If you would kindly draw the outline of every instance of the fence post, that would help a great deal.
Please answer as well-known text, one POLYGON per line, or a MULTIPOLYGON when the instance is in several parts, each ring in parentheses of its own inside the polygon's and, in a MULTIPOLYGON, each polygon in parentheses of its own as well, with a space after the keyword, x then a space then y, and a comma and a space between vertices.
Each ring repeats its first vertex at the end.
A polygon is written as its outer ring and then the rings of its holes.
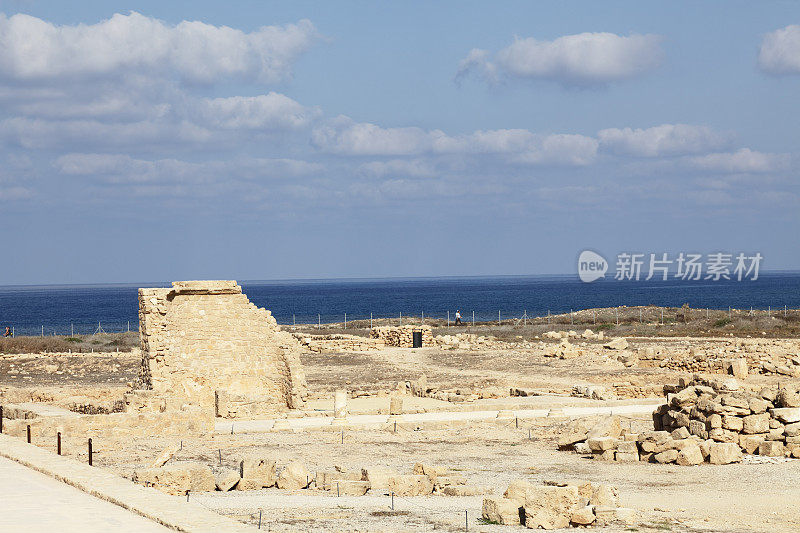
POLYGON ((347 323, 346 311, 344 314, 344 329, 346 329, 347 323))
POLYGON ((374 313, 370 312, 370 329, 372 329, 373 325, 373 314, 374 313))
POLYGON ((475 324, 475 313, 473 309, 472 314, 472 325, 474 328, 475 324))
POLYGON ((498 325, 501 325, 501 319, 500 310, 498 310, 498 325))
POLYGON ((450 318, 449 309, 447 312, 447 325, 449 328, 450 324, 450 318))
POLYGON ((57 434, 57 455, 61 456, 61 434, 59 431, 57 434))
POLYGON ((92 440, 90 437, 88 440, 88 462, 89 466, 93 466, 93 445, 92 440))
POLYGON ((321 316, 322 315, 318 314, 318 330, 321 329, 321 316))
POLYGON ((0 405, 0 434, 4 433, 3 432, 3 406, 0 405))

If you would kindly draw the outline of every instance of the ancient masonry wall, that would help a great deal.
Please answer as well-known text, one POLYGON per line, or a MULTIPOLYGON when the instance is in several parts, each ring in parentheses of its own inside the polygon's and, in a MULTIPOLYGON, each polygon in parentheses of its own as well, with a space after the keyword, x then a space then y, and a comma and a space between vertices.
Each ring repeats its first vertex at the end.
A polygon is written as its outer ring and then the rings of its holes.
POLYGON ((139 310, 142 359, 139 381, 139 387, 197 405, 214 408, 218 417, 248 417, 301 407, 307 394, 305 378, 299 357, 300 346, 290 333, 281 331, 270 312, 251 304, 236 281, 188 281, 174 282, 172 288, 139 288, 139 310))
POLYGON ((383 340, 386 346, 405 347, 413 347, 413 332, 422 331, 422 347, 434 346, 434 341, 431 327, 423 325, 406 325, 404 326, 387 326, 375 327, 370 330, 370 338, 383 340))

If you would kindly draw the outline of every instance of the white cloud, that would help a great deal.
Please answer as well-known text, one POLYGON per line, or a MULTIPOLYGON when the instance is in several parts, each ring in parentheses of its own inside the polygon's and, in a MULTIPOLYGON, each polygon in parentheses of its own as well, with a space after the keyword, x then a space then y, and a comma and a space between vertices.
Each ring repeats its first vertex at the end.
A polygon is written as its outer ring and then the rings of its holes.
POLYGON ((205 99, 197 104, 201 124, 202 123, 226 129, 270 130, 299 129, 306 127, 321 114, 319 110, 307 108, 294 100, 278 93, 271 92, 268 94, 251 97, 237 96, 225 98, 205 99))
POLYGON ((457 77, 461 78, 472 71, 492 82, 498 78, 499 73, 515 78, 553 80, 568 85, 599 85, 636 77, 654 69, 660 64, 663 54, 660 45, 660 36, 634 34, 623 36, 605 32, 562 36, 552 41, 542 41, 532 38, 516 39, 512 44, 496 53, 493 59, 486 50, 474 49, 460 62, 457 77))
POLYGON ((800 74, 800 25, 790 25, 780 29, 776 30, 765 35, 760 46, 758 61, 759 68, 766 73, 778 75, 785 74, 800 74))
POLYGON ((690 165, 700 169, 714 172, 737 173, 765 173, 784 170, 789 167, 791 159, 790 154, 763 153, 744 148, 732 153, 715 153, 690 158, 690 165))
POLYGON ((514 162, 532 164, 551 164, 584 165, 590 163, 596 154, 598 143, 594 138, 577 135, 543 135, 520 129, 510 129, 479 131, 464 135, 450 136, 439 130, 427 131, 417 127, 399 128, 385 128, 369 123, 357 123, 346 117, 339 117, 327 124, 313 129, 311 142, 320 150, 331 153, 351 155, 380 155, 387 156, 433 154, 462 154, 466 155, 493 154, 508 155, 514 162))
POLYGON ((54 163, 55 168, 63 175, 91 177, 107 183, 130 184, 151 183, 155 184, 184 183, 223 183, 236 180, 248 180, 294 178, 312 175, 323 170, 323 165, 300 160, 286 159, 242 158, 223 161, 192 162, 174 159, 147 160, 134 158, 124 154, 96 154, 72 153, 59 157, 54 163))
POLYGON ((224 26, 216 26, 196 21, 184 21, 174 26, 132 11, 129 15, 115 14, 109 19, 90 25, 58 26, 29 15, 17 14, 10 17, 0 14, 0 74, 9 79, 22 80, 41 80, 142 72, 169 77, 175 75, 188 82, 207 83, 235 78, 252 79, 271 83, 290 77, 293 62, 317 39, 317 31, 308 19, 282 26, 266 26, 250 33, 224 26))
POLYGON ((665 157, 679 155, 704 153, 724 146, 728 140, 708 127, 682 124, 665 124, 645 129, 615 128, 601 130, 598 134, 601 150, 612 154, 642 157, 665 157))
POLYGON ((385 161, 373 161, 365 163, 359 166, 360 173, 364 175, 379 177, 392 176, 401 176, 423 178, 428 178, 437 176, 438 174, 432 164, 426 160, 418 159, 409 160, 401 159, 393 159, 385 161))

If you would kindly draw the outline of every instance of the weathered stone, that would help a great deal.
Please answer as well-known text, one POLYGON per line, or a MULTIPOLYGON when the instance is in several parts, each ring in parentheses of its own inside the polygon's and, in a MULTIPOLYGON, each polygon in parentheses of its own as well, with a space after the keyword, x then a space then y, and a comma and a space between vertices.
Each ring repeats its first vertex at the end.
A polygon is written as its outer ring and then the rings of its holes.
POLYGON ((684 447, 679 451, 676 460, 677 465, 686 466, 701 464, 704 459, 701 449, 697 444, 693 444, 684 447))
POLYGON ((258 488, 275 486, 276 480, 276 465, 275 461, 255 458, 248 458, 240 461, 240 478, 248 480, 247 484, 260 485, 258 488))
POLYGON ((795 408, 800 407, 800 391, 795 388, 781 387, 779 390, 775 401, 777 405, 786 408, 790 407, 795 408))
POLYGON ((728 464, 742 461, 742 453, 738 444, 730 443, 724 443, 716 442, 710 445, 710 453, 709 462, 713 464, 728 464))
POLYGON ((770 415, 767 413, 747 416, 743 418, 743 427, 742 432, 746 434, 753 434, 764 433, 769 430, 770 415))
POLYGON ((620 443, 619 439, 612 437, 589 437, 586 442, 593 453, 599 453, 608 450, 615 450, 620 443))
POLYGON ((297 461, 293 461, 286 466, 278 477, 276 486, 280 489, 286 489, 290 490, 307 488, 313 478, 312 474, 307 470, 303 463, 297 461))
POLYGON ((158 457, 150 464, 149 468, 155 468, 160 467, 166 464, 169 460, 173 458, 176 453, 180 450, 182 446, 182 442, 176 442, 171 445, 166 447, 158 457))
POLYGON ((800 422, 788 424, 784 427, 784 435, 787 437, 794 437, 800 435, 800 422))
POLYGON ((605 349, 616 350, 623 350, 628 348, 629 344, 626 339, 622 338, 614 338, 608 342, 603 345, 605 349))
POLYGON ((589 502, 592 506, 601 507, 619 507, 619 499, 617 487, 606 484, 601 484, 593 487, 593 492, 589 502))
POLYGON ((562 487, 544 486, 534 486, 526 490, 524 506, 525 514, 525 524, 527 528, 557 529, 569 526, 573 511, 579 503, 578 488, 573 486, 562 487))
POLYGON ((362 480, 369 482, 371 489, 376 490, 381 490, 388 489, 389 485, 389 478, 398 475, 396 471, 388 469, 370 468, 368 469, 362 469, 362 480))
POLYGON ((356 480, 338 480, 330 484, 329 490, 335 492, 341 496, 363 496, 371 488, 369 482, 356 480))
POLYGON ((403 398, 400 396, 392 396, 390 399, 390 403, 389 414, 392 416, 397 416, 402 415, 403 411, 403 398))
POLYGON ((235 490, 240 491, 246 491, 259 490, 263 487, 262 482, 256 479, 240 479, 238 483, 235 486, 235 490))
POLYGON ((389 478, 388 483, 388 490, 400 496, 415 496, 431 494, 433 490, 433 481, 426 475, 397 475, 389 478))
POLYGON ((707 418, 707 425, 708 429, 716 429, 721 428, 723 423, 722 416, 718 414, 713 414, 707 418))
POLYGON ((614 460, 618 462, 638 462, 640 459, 640 455, 636 452, 624 452, 616 451, 615 453, 614 460))
POLYGON ((730 415, 723 416, 722 426, 723 428, 731 431, 740 432, 742 431, 744 423, 742 418, 730 415))
POLYGON ((759 414, 767 411, 768 408, 771 407, 771 404, 765 400, 761 398, 754 397, 750 398, 748 404, 749 408, 753 414, 759 414))
POLYGON ((603 417, 592 426, 588 431, 586 435, 587 439, 594 437, 619 437, 622 433, 620 418, 615 415, 603 417))
POLYGON ((783 408, 776 408, 770 410, 771 416, 787 424, 800 422, 800 407, 796 407, 790 408, 785 407, 783 408))
POLYGON ((760 443, 758 449, 759 455, 774 457, 780 457, 784 456, 785 451, 783 443, 778 441, 764 441, 760 443))
POLYGON ((488 497, 483 499, 482 512, 482 516, 486 521, 506 525, 521 525, 520 514, 521 505, 517 501, 501 497, 488 497))
POLYGON ((439 489, 438 492, 446 496, 459 496, 457 497, 474 496, 488 494, 493 492, 491 488, 475 486, 473 485, 447 485, 439 489))
POLYGON ((660 463, 671 463, 676 460, 678 455, 678 450, 670 449, 656 454, 652 457, 654 461, 660 463))
POLYGON ((680 427, 673 431, 670 436, 676 440, 687 439, 690 435, 690 430, 686 427, 680 427))
POLYGON ((161 467, 141 469, 134 472, 134 481, 147 486, 152 486, 168 494, 184 494, 188 491, 195 492, 205 492, 215 490, 216 486, 214 475, 208 466, 194 462, 179 462, 161 467))
POLYGON ((739 443, 740 447, 744 450, 745 453, 752 454, 758 450, 759 446, 765 439, 765 435, 741 435, 739 443))
POLYGON ((708 438, 708 431, 706 428, 706 423, 702 422, 699 420, 691 420, 688 429, 690 434, 698 437, 704 440, 708 438))
POLYGON ((216 489, 224 492, 228 491, 235 487, 241 478, 238 471, 231 469, 226 469, 216 475, 215 478, 216 489))
POLYGON ((593 507, 590 505, 588 506, 582 507, 574 511, 571 516, 570 522, 574 525, 589 525, 595 522, 596 517, 595 516, 593 507))
POLYGON ((519 503, 520 507, 524 504, 526 492, 534 487, 532 483, 522 480, 514 480, 509 485, 507 489, 504 493, 504 497, 511 499, 519 503))
POLYGON ((735 378, 743 380, 747 377, 748 371, 747 360, 743 358, 736 359, 725 361, 725 369, 727 373, 733 375, 735 378))
POLYGON ((445 475, 447 472, 447 468, 439 466, 434 466, 429 464, 421 463, 416 463, 413 468, 412 473, 418 475, 425 475, 431 478, 432 481, 436 481, 437 477, 441 475, 445 475))

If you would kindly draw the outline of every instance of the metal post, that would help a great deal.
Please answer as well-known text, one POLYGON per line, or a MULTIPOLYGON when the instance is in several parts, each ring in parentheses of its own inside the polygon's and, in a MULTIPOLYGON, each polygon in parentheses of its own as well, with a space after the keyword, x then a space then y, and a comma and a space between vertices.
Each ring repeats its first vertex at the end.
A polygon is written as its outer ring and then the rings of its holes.
POLYGON ((321 316, 322 315, 318 314, 318 330, 321 329, 321 316))
POLYGON ((88 462, 89 466, 93 466, 93 445, 92 440, 90 437, 88 440, 88 462))
POLYGON ((3 406, 0 406, 0 434, 4 433, 3 432, 3 406))
POLYGON ((74 324, 71 324, 71 337, 74 337, 74 324))
POLYGON ((346 312, 344 314, 344 329, 346 329, 347 325, 347 321, 346 312))
POLYGON ((468 510, 465 510, 465 531, 468 531, 468 510))
POLYGON ((43 328, 43 324, 41 327, 41 334, 42 338, 44 336, 43 331, 44 331, 43 328))
POLYGON ((27 425, 27 443, 31 444, 31 426, 29 425, 27 425))
POLYGON ((258 525, 258 529, 261 529, 262 519, 262 510, 259 510, 259 516, 258 525))
POLYGON ((787 306, 785 305, 784 313, 784 317, 788 316, 787 315, 787 306))
POLYGON ((573 309, 571 309, 570 312, 571 325, 574 325, 574 320, 573 309))
POLYGON ((475 324, 475 313, 473 309, 472 314, 472 325, 474 328, 475 324))
POLYGON ((61 456, 61 448, 62 450, 61 443, 61 434, 59 431, 57 434, 57 455, 61 456))
POLYGON ((425 310, 421 311, 421 317, 422 323, 424 326, 424 311, 425 310))
POLYGON ((615 309, 616 320, 616 324, 619 325, 619 319, 618 312, 618 308, 615 309))
POLYGON ((501 319, 500 310, 498 310, 498 325, 501 325, 501 319))
POLYGON ((370 312, 370 329, 372 329, 373 325, 373 314, 374 313, 370 312))
POLYGON ((663 308, 661 308, 661 325, 665 324, 664 323, 663 314, 663 308))
POLYGON ((524 311, 523 319, 524 325, 525 327, 526 325, 527 316, 527 312, 525 309, 524 311))
POLYGON ((127 331, 130 332, 130 321, 128 321, 127 324, 127 331))
POLYGON ((296 320, 294 312, 293 315, 293 326, 296 326, 296 320))
POLYGON ((394 492, 391 492, 391 509, 394 510, 394 492))
POLYGON ((450 324, 450 318, 449 309, 447 312, 447 325, 449 328, 450 324))

